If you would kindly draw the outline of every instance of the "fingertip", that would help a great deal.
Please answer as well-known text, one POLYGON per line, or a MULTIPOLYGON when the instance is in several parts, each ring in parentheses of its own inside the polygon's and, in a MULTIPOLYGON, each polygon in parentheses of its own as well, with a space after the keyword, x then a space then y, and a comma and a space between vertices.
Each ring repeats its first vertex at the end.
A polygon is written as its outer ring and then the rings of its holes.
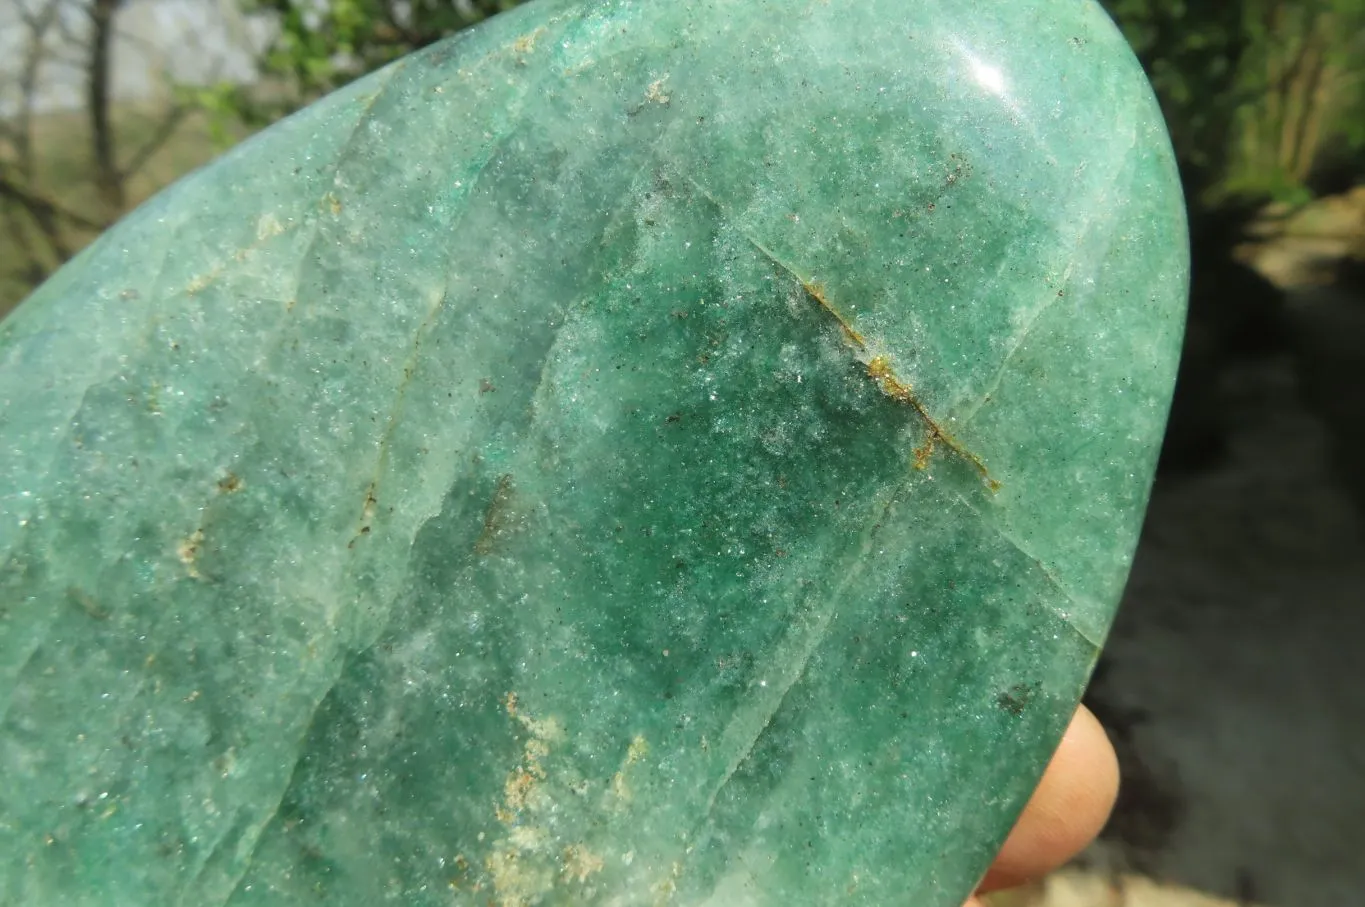
POLYGON ((1117 757, 1105 731, 1090 711, 1083 706, 1077 712, 1051 760, 1041 780, 980 888, 984 891, 1014 886, 1045 874, 1067 862, 1095 838, 1107 820, 1117 796, 1119 778, 1117 757))

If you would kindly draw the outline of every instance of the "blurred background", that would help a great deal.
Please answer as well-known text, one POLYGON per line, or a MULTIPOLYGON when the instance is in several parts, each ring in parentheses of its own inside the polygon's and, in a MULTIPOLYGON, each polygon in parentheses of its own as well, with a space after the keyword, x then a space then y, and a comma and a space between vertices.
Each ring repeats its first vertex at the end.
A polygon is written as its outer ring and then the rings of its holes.
MULTIPOLYGON (((1103 838, 1073 866, 1027 889, 997 897, 994 907, 1184 907, 1239 904, 1302 907, 1365 905, 1365 656, 1355 652, 1365 636, 1365 294, 1365 0, 1105 0, 1156 87, 1173 135, 1190 204, 1194 271, 1188 339, 1167 444, 1128 595, 1087 698, 1117 743, 1125 779, 1120 802, 1103 838)), ((167 183, 330 89, 515 4, 515 0, 0 0, 0 316, 123 213, 167 183)))

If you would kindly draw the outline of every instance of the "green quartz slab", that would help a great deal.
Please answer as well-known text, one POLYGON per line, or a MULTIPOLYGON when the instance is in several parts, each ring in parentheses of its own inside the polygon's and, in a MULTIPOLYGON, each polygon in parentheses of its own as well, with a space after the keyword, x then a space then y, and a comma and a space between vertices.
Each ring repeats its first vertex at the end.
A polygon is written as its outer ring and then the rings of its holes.
POLYGON ((267 131, 144 205, 56 275, 0 327, 0 900, 3 905, 500 905, 899 905, 955 907, 971 889, 1028 796, 1076 704, 1126 578, 1164 425, 1183 325, 1187 236, 1175 169, 1158 110, 1138 65, 1100 8, 1087 0, 686 0, 588 3, 539 0, 357 82, 267 131))

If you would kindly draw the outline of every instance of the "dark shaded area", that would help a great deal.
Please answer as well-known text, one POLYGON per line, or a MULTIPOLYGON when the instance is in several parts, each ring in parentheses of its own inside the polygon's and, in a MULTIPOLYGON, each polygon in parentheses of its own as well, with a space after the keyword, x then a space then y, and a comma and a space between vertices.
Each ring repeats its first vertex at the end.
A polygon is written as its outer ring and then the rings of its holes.
POLYGON ((1229 426, 1227 422, 1225 375, 1238 365, 1285 351, 1290 343, 1283 292, 1255 270, 1234 258, 1234 250, 1247 239, 1247 228, 1257 211, 1250 206, 1232 206, 1215 210, 1191 212, 1191 285, 1186 340, 1159 471, 1164 475, 1215 467, 1225 454, 1229 426))
MULTIPOLYGON (((1110 733, 1119 756, 1124 788, 1099 847, 1102 863, 1239 902, 1308 905, 1340 903, 1340 892, 1365 881, 1357 861, 1333 853, 1317 841, 1358 842, 1362 829, 1342 828, 1333 804, 1365 806, 1365 774, 1357 757, 1365 747, 1352 696, 1333 675, 1355 659, 1351 625, 1365 600, 1365 472, 1358 467, 1365 440, 1365 235, 1331 237, 1347 254, 1315 265, 1313 283, 1277 285, 1248 263, 1247 243, 1285 243, 1251 229, 1265 218, 1266 198, 1191 210, 1192 281, 1187 339, 1152 503, 1130 588, 1085 700, 1110 733)), ((1310 180, 1315 192, 1343 194, 1365 180, 1365 163, 1358 154, 1327 153, 1310 180)), ((1200 167, 1184 168, 1190 198, 1204 194, 1200 167)))
POLYGON ((1153 718, 1147 708, 1126 706, 1105 697, 1112 662, 1101 660, 1093 676, 1087 703, 1108 733, 1115 748, 1123 781, 1113 813, 1104 833, 1107 838, 1121 842, 1128 852, 1130 867, 1145 872, 1154 872, 1153 855, 1166 845, 1171 832, 1182 818, 1181 790, 1175 770, 1158 771, 1142 758, 1135 741, 1137 732, 1153 718))

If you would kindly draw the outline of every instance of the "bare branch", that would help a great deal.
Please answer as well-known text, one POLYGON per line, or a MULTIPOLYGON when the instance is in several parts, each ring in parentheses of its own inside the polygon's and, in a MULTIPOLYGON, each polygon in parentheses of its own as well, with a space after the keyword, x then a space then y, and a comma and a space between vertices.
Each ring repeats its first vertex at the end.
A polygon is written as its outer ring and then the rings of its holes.
POLYGON ((141 169, 171 138, 190 111, 188 107, 176 103, 165 114, 149 139, 135 152, 119 174, 120 179, 125 181, 138 173, 141 169))
MULTIPOLYGON (((56 27, 59 35, 65 45, 72 46, 76 46, 82 43, 82 36, 73 32, 72 28, 75 17, 63 16, 58 15, 56 19, 56 27)), ((56 0, 56 5, 60 6, 63 0, 56 0)))
POLYGON ((12 180, 5 173, 0 173, 0 199, 4 199, 17 203, 30 213, 41 223, 46 219, 57 219, 65 221, 73 226, 89 230, 102 231, 107 225, 66 208, 54 201, 40 195, 12 180))
POLYGON ((23 179, 31 183, 34 178, 34 161, 32 122, 39 86, 40 71, 47 55, 47 35, 59 18, 61 0, 48 0, 35 12, 21 6, 23 19, 30 32, 19 72, 19 107, 8 132, 23 179))
POLYGON ((111 57, 114 17, 121 0, 92 0, 88 13, 91 23, 91 30, 87 68, 87 113, 90 119, 95 185, 106 215, 113 216, 119 213, 125 205, 124 187, 119 174, 111 114, 111 57))

